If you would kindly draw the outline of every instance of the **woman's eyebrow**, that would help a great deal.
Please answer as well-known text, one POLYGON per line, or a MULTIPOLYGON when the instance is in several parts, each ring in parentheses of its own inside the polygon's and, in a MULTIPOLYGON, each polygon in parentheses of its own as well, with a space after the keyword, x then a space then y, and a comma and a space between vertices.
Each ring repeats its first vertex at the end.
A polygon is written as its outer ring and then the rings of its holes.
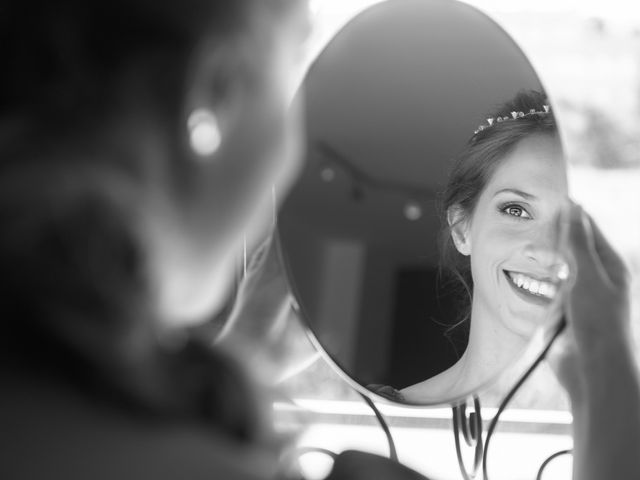
POLYGON ((529 200, 536 200, 537 198, 535 195, 528 193, 518 189, 510 188, 499 189, 496 193, 495 191, 494 197, 502 193, 512 193, 522 197, 523 198, 529 200))

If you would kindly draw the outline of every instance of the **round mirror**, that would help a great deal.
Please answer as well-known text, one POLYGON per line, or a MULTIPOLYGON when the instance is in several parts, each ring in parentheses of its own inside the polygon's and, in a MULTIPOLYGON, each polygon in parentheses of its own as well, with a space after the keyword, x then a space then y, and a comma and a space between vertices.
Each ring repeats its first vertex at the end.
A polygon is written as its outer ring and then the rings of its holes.
MULTIPOLYGON (((565 172, 559 141, 538 76, 525 56, 504 31, 484 14, 465 4, 447 0, 390 0, 366 9, 341 30, 312 64, 300 93, 306 104, 307 160, 303 174, 279 213, 278 226, 292 289, 313 337, 335 365, 360 387, 406 403, 431 404, 463 397, 500 372, 520 354, 540 325, 552 323, 557 267, 550 233, 555 215, 566 194, 565 172), (484 182, 471 206, 454 203, 442 209, 454 160, 475 141, 475 156, 494 148, 484 138, 500 125, 537 124, 541 132, 513 137, 494 152, 496 163, 473 174, 484 182), (477 270, 465 286, 442 269, 443 244, 456 248, 457 261, 477 270), (516 101, 516 111, 486 119, 522 91, 535 96, 533 105, 516 101)), ((458 191, 468 186, 464 176, 458 179, 458 191)))

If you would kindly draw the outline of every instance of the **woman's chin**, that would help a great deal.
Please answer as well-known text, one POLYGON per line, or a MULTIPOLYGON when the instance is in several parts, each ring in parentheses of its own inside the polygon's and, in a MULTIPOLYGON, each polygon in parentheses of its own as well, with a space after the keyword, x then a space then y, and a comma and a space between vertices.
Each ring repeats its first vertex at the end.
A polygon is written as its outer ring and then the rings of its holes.
POLYGON ((231 293, 234 277, 233 264, 228 262, 223 267, 198 275, 184 276, 181 281, 179 275, 175 275, 170 289, 165 292, 165 297, 161 307, 163 321, 167 327, 188 327, 203 323, 225 307, 231 293))
POLYGON ((549 323, 552 315, 552 310, 547 306, 526 306, 518 305, 510 309, 507 317, 502 320, 509 330, 526 339, 530 338, 536 333, 537 329, 549 323))
POLYGON ((516 290, 517 288, 509 284, 509 290, 506 294, 509 300, 508 316, 505 320, 506 324, 512 326, 512 330, 520 332, 529 336, 534 334, 537 328, 549 323, 553 316, 554 308, 554 303, 553 299, 516 290))

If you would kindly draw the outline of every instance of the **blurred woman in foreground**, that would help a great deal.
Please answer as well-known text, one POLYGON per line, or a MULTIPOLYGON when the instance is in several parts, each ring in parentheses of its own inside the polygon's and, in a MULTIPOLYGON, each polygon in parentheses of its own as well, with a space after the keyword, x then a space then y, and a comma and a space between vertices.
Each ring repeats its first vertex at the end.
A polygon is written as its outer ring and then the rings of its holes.
POLYGON ((0 350, 1 391, 0 478, 136 478, 256 478, 273 476, 278 467, 275 442, 257 406, 257 397, 233 360, 185 337, 185 327, 206 318, 219 308, 233 278, 234 252, 246 232, 251 240, 259 217, 272 218, 271 186, 285 189, 297 173, 298 120, 290 105, 292 74, 307 27, 306 5, 298 0, 188 0, 179 2, 129 1, 90 2, 65 0, 28 2, 8 1, 0 7, 0 55, 4 64, 0 84, 0 268, 2 275, 0 350))

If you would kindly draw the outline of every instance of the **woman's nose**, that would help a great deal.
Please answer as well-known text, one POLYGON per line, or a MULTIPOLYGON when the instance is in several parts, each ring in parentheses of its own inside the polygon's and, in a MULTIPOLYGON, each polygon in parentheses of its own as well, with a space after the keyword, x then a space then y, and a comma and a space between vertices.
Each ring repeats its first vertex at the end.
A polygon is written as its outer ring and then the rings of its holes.
POLYGON ((538 263, 543 266, 551 267, 561 261, 561 255, 559 249, 552 248, 548 246, 534 245, 536 244, 529 243, 525 248, 525 256, 529 259, 538 263))
POLYGON ((534 231, 525 246, 524 251, 525 257, 547 270, 552 270, 565 264, 566 262, 561 252, 560 237, 556 222, 549 222, 534 231))

